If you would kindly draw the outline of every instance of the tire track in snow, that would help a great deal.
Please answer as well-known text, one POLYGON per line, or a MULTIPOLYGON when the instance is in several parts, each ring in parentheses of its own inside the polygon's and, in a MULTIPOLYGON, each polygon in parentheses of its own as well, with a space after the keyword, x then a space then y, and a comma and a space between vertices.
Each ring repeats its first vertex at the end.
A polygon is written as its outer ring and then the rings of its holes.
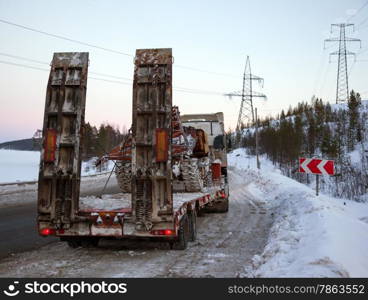
POLYGON ((104 248, 84 249, 70 249, 63 243, 57 243, 43 247, 37 250, 17 255, 0 261, 0 276, 27 277, 76 277, 97 276, 132 277, 234 277, 251 276, 251 273, 245 273, 244 267, 251 265, 253 256, 262 252, 267 240, 272 220, 271 213, 267 212, 263 201, 247 191, 247 185, 251 183, 253 179, 245 177, 245 173, 230 170, 230 208, 227 214, 207 214, 203 217, 198 218, 198 234, 197 241, 190 243, 188 249, 184 251, 177 251, 169 250, 167 245, 149 244, 139 248, 133 247, 104 248))

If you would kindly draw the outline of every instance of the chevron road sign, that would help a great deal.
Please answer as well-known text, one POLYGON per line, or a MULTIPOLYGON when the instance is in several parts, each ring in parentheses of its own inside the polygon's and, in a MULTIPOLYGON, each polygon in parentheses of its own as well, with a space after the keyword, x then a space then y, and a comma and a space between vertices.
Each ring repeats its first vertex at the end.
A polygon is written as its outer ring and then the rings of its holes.
POLYGON ((326 160, 314 158, 300 158, 299 161, 299 172, 303 173, 307 173, 321 175, 333 175, 335 174, 334 161, 332 160, 326 160))

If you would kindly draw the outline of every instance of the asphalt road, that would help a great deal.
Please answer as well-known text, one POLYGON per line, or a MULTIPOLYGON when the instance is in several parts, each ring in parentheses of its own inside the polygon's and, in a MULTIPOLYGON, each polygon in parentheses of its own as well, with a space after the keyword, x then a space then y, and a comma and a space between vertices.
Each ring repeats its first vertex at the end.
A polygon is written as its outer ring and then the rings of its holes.
POLYGON ((272 212, 260 196, 254 195, 248 191, 249 180, 244 178, 244 174, 229 170, 231 196, 229 213, 207 214, 197 219, 198 233, 196 241, 189 243, 189 247, 184 251, 171 251, 167 243, 140 242, 135 245, 124 241, 101 241, 99 247, 71 249, 66 243, 56 242, 33 251, 24 252, 5 259, 0 260, 0 277, 44 277, 48 278, 57 277, 88 277, 92 276, 121 278, 130 277, 159 277, 163 278, 174 277, 219 277, 253 277, 253 257, 262 253, 267 242, 271 225, 273 221, 272 212))
MULTIPOLYGON (((15 253, 31 250, 53 242, 58 241, 58 238, 52 237, 42 237, 38 235, 36 220, 37 213, 36 202, 37 195, 35 191, 22 192, 26 198, 31 197, 35 200, 34 201, 7 207, 0 207, 0 259, 15 253)), ((104 182, 98 182, 96 185, 81 193, 81 196, 97 195, 101 192, 104 182)), ((106 187, 105 193, 109 194, 118 193, 120 189, 115 185, 106 187)))

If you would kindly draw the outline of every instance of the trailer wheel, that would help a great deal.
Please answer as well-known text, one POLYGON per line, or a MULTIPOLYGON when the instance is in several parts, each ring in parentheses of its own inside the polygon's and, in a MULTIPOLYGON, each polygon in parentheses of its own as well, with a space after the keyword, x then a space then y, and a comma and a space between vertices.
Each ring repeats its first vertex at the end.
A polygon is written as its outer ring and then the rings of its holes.
POLYGON ((215 203, 211 206, 206 206, 204 210, 204 212, 209 213, 224 213, 228 212, 229 206, 229 200, 227 197, 226 199, 222 199, 222 200, 215 203))
POLYGON ((202 208, 204 207, 200 208, 199 205, 196 205, 196 216, 199 217, 204 217, 205 215, 204 208, 202 208))
POLYGON ((98 246, 99 238, 97 237, 85 237, 87 238, 83 238, 80 243, 83 248, 91 248, 96 247, 98 246))
POLYGON ((186 213, 182 218, 180 222, 180 225, 178 233, 178 239, 170 244, 172 250, 184 250, 187 248, 189 237, 189 225, 188 216, 186 213))
POLYGON ((81 240, 77 238, 70 238, 66 240, 69 247, 74 249, 75 248, 81 247, 81 240))
POLYGON ((193 242, 196 240, 197 236, 197 217, 196 210, 191 210, 189 216, 189 241, 193 242))
POLYGON ((219 212, 225 213, 228 212, 229 208, 229 199, 227 198, 225 199, 223 200, 225 201, 222 201, 219 207, 219 212))

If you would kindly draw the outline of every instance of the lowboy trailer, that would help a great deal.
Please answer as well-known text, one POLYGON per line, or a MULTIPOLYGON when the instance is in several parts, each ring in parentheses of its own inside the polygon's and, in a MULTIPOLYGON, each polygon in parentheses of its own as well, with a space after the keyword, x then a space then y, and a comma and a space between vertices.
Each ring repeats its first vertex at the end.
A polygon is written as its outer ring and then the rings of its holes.
MULTIPOLYGON (((189 241, 195 241, 197 232, 196 217, 204 212, 227 212, 229 203, 224 126, 222 113, 199 115, 183 115, 183 122, 192 125, 200 122, 201 128, 197 144, 206 150, 204 154, 207 165, 199 164, 197 178, 206 178, 206 184, 196 193, 181 192, 173 191, 174 184, 172 151, 173 129, 172 82, 172 65, 173 59, 171 49, 140 49, 136 51, 133 90, 133 119, 130 147, 131 153, 129 174, 131 174, 131 192, 121 194, 112 208, 107 209, 99 207, 86 208, 80 203, 81 141, 83 137, 84 118, 88 68, 88 53, 54 53, 47 89, 43 130, 43 145, 41 156, 38 190, 38 229, 41 236, 58 236, 72 247, 97 245, 100 238, 127 239, 150 239, 169 242, 173 249, 185 249, 189 241)), ((196 161, 192 153, 184 152, 181 161, 176 157, 175 162, 196 161)))

